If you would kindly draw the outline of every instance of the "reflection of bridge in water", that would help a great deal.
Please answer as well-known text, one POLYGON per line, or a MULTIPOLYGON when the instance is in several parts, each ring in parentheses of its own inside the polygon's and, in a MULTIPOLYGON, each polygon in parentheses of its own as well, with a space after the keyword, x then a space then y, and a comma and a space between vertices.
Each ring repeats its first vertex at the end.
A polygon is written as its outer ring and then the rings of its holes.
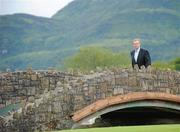
POLYGON ((148 71, 144 70, 139 71, 128 69, 113 69, 109 70, 96 72, 86 75, 79 73, 68 73, 53 71, 29 71, 9 73, 2 74, 0 77, 0 105, 6 107, 6 104, 11 104, 21 102, 23 109, 22 108, 23 113, 19 113, 19 115, 14 116, 15 120, 5 124, 0 119, 0 127, 4 129, 23 129, 24 131, 37 130, 50 130, 70 128, 74 128, 92 125, 102 126, 131 125, 156 124, 165 124, 180 123, 180 72, 174 71, 161 71, 152 69, 148 71))

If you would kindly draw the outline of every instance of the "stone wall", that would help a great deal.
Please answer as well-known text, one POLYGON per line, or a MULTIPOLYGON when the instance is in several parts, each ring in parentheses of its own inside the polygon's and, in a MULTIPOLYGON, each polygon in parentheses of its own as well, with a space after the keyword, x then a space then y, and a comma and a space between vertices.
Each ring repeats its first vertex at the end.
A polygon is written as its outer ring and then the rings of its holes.
POLYGON ((144 70, 139 71, 128 69, 108 69, 110 70, 96 72, 86 75, 79 73, 66 73, 54 71, 30 71, 7 73, 0 73, 0 106, 2 110, 2 108, 14 103, 20 103, 22 108, 17 111, 14 111, 7 116, 0 118, 0 130, 5 131, 24 131, 66 129, 71 128, 73 124, 71 117, 74 112, 92 103, 97 100, 105 98, 111 96, 120 94, 124 94, 132 92, 146 91, 153 92, 162 92, 180 95, 180 72, 174 71, 164 71, 152 70, 154 69, 148 71, 144 70))

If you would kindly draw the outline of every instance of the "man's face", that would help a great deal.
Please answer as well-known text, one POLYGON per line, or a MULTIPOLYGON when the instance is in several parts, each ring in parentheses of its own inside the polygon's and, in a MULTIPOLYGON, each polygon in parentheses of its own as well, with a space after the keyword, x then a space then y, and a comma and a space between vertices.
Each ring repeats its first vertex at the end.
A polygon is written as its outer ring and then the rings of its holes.
POLYGON ((133 42, 133 47, 134 49, 138 49, 140 46, 140 41, 136 40, 134 41, 133 42))

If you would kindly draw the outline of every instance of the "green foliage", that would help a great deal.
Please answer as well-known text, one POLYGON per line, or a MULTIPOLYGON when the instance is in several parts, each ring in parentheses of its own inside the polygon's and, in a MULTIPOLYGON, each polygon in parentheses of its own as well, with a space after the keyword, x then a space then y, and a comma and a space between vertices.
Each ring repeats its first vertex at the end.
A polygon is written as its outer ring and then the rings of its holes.
POLYGON ((70 68, 78 70, 77 69, 84 71, 94 70, 99 67, 99 68, 103 68, 108 67, 106 68, 115 67, 128 67, 128 66, 130 63, 130 59, 128 55, 128 53, 114 53, 109 49, 98 47, 83 47, 85 48, 81 48, 78 53, 73 56, 66 59, 65 62, 65 68, 68 69, 70 68))
POLYGON ((178 58, 174 60, 175 69, 179 71, 180 71, 180 58, 178 58))
POLYGON ((167 62, 161 61, 155 61, 157 62, 153 63, 153 67, 154 67, 161 70, 168 70, 168 69, 172 70, 176 70, 180 71, 180 58, 177 58, 172 61, 167 62))
POLYGON ((166 70, 171 69, 169 70, 174 70, 174 65, 173 64, 168 62, 156 61, 156 62, 152 64, 152 66, 158 69, 162 70, 166 70))

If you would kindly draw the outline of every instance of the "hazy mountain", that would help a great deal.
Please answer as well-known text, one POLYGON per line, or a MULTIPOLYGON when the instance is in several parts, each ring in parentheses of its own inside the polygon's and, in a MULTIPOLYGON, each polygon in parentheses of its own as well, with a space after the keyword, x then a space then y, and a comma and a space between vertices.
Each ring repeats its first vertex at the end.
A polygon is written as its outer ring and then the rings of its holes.
POLYGON ((46 68, 62 64, 64 57, 68 56, 77 51, 79 47, 87 45, 93 45, 109 47, 116 51, 127 51, 131 50, 131 43, 132 39, 138 37, 142 38, 143 47, 148 48, 150 51, 153 60, 168 60, 180 56, 180 1, 178 0, 76 0, 55 14, 51 19, 33 16, 25 14, 20 14, 0 16, 0 49, 1 53, 0 60, 0 69, 2 70, 8 67, 12 69, 23 69, 29 66, 31 66, 36 69, 46 68))

